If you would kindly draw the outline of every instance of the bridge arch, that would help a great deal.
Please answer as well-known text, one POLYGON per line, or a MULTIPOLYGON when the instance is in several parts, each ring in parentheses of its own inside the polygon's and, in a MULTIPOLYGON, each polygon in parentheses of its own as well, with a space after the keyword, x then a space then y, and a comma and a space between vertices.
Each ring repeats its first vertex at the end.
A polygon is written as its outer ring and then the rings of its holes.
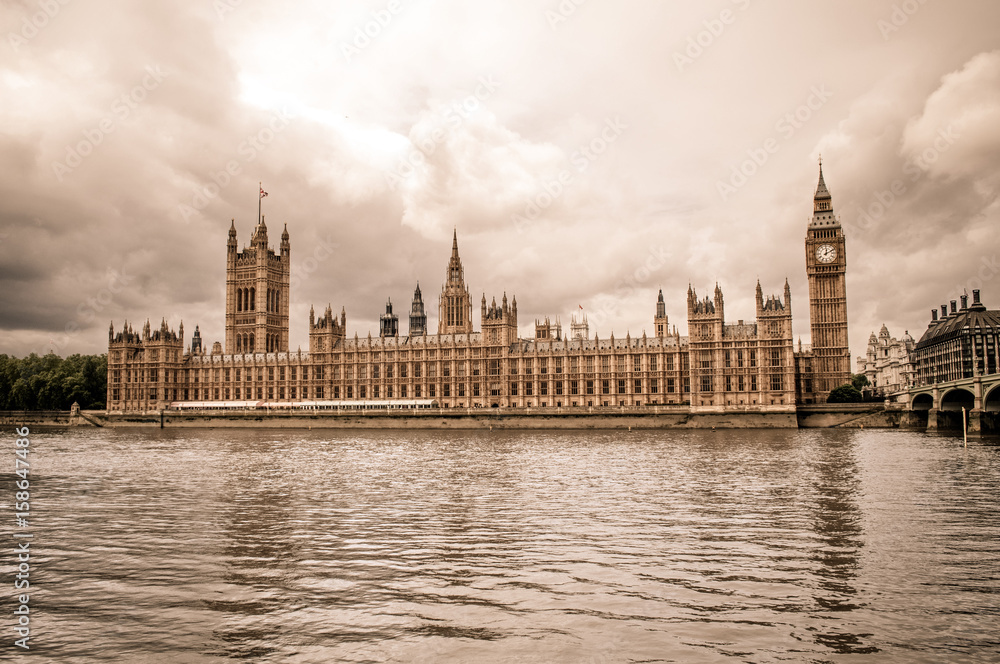
POLYGON ((934 406, 933 396, 928 393, 922 393, 915 396, 912 401, 912 410, 931 410, 934 406))
POLYGON ((1000 383, 998 383, 984 395, 983 404, 983 409, 988 412, 1000 412, 1000 383))
POLYGON ((941 400, 941 410, 960 411, 963 407, 967 410, 972 410, 975 403, 975 395, 970 391, 963 388, 954 388, 944 394, 941 400))

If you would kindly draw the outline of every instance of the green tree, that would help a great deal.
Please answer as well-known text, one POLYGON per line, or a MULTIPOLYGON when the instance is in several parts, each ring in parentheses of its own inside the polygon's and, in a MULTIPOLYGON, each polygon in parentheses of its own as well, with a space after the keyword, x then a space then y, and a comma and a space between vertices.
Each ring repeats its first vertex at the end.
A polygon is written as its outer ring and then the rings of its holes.
POLYGON ((862 402, 863 398, 861 392, 849 383, 840 386, 832 390, 827 400, 828 403, 853 403, 862 402))
POLYGON ((101 409, 105 407, 107 383, 107 355, 82 355, 76 354, 64 359, 50 353, 42 357, 32 354, 20 359, 6 355, 0 355, 0 410, 68 410, 75 401, 84 409, 101 409))
POLYGON ((868 378, 865 374, 852 374, 851 379, 851 384, 859 391, 863 391, 865 387, 872 386, 868 378))

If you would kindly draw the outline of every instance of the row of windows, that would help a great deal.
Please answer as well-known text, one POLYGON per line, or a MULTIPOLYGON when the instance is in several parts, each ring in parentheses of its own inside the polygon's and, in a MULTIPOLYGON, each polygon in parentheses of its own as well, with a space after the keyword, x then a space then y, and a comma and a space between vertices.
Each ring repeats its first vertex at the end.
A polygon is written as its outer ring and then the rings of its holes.
MULTIPOLYGON (((256 311, 256 290, 254 286, 248 288, 240 288, 236 290, 236 311, 241 312, 256 311)), ((275 313, 280 312, 281 296, 279 289, 268 288, 265 295, 265 305, 267 313, 275 313)))
MULTIPOLYGON (((312 398, 321 399, 329 396, 333 398, 419 398, 483 396, 487 387, 478 383, 453 385, 447 382, 439 386, 432 383, 428 385, 400 386, 359 385, 333 386, 328 395, 325 386, 306 387, 286 386, 203 388, 169 388, 162 391, 165 400, 258 399, 312 398)), ((644 388, 642 380, 635 380, 628 391, 628 380, 603 380, 538 382, 510 382, 509 393, 514 397, 521 395, 528 397, 537 396, 562 395, 578 395, 643 394, 644 388)), ((758 388, 757 375, 752 375, 745 381, 743 376, 725 376, 725 392, 756 392, 758 388)), ((690 380, 669 378, 663 382, 663 393, 690 393, 690 380)), ((157 388, 123 390, 127 399, 141 399, 143 394, 155 402, 161 393, 157 388)), ((770 376, 770 391, 784 391, 784 377, 779 373, 770 376)), ((713 392, 713 377, 701 376, 700 387, 702 392, 713 392)), ((648 386, 648 394, 660 394, 661 383, 657 380, 651 379, 648 386)), ((111 397, 113 402, 119 401, 121 391, 114 387, 111 397)), ((490 396, 501 396, 498 385, 491 385, 490 396)))

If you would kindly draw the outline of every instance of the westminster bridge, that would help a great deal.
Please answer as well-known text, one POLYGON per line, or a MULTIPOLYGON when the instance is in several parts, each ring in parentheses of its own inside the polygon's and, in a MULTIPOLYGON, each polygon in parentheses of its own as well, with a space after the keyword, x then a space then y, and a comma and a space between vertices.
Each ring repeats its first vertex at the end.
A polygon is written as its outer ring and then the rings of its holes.
POLYGON ((1000 421, 1000 374, 990 374, 913 387, 908 390, 910 398, 910 410, 919 413, 927 412, 927 430, 962 426, 962 410, 966 412, 969 432, 981 432, 1000 433, 997 426, 1000 421))

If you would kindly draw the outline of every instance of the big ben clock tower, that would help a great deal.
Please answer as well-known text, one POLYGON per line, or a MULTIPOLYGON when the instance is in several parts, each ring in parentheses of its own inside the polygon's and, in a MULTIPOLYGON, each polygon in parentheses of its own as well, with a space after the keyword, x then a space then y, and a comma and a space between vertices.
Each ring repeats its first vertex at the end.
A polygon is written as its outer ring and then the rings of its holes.
POLYGON ((809 288, 812 357, 813 391, 817 399, 824 400, 831 390, 850 381, 850 355, 848 343, 848 330, 846 284, 846 249, 844 233, 839 220, 834 214, 831 195, 825 183, 820 159, 819 181, 814 200, 814 214, 809 224, 805 241, 806 265, 809 288))

